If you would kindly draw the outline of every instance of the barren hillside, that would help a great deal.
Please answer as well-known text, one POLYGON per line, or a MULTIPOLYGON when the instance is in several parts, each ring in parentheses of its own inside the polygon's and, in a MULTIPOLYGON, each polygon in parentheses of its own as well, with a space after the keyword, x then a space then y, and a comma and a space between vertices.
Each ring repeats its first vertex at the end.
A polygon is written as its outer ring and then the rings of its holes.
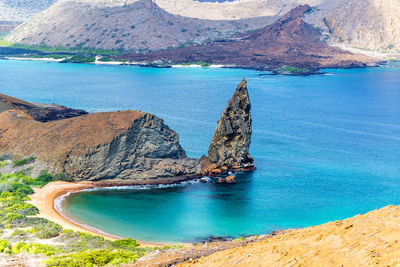
POLYGON ((116 57, 128 58, 134 61, 150 62, 161 61, 166 64, 177 63, 208 62, 206 63, 233 65, 237 67, 250 68, 264 70, 278 70, 287 66, 295 67, 302 69, 300 73, 314 73, 315 69, 323 68, 354 67, 366 66, 374 63, 374 60, 361 54, 353 54, 331 46, 322 41, 322 36, 319 31, 303 20, 304 15, 310 12, 311 7, 307 5, 302 5, 293 9, 267 27, 229 39, 223 39, 201 45, 185 47, 147 53, 129 53, 116 57))
POLYGON ((317 7, 314 12, 309 15, 306 21, 320 28, 330 39, 330 43, 337 43, 356 48, 375 50, 400 51, 400 0, 340 0, 330 1, 326 0, 317 7))
POLYGON ((12 34, 7 37, 7 41, 31 45, 39 45, 76 47, 78 46, 108 49, 143 50, 155 50, 188 45, 195 43, 202 43, 206 40, 228 37, 236 33, 241 33, 264 27, 278 17, 300 4, 308 4, 314 8, 307 16, 306 21, 322 32, 327 43, 353 48, 393 52, 400 51, 400 0, 274 0, 239 0, 231 2, 213 3, 188 0, 61 0, 55 4, 16 29, 12 34))
POLYGON ((189 18, 171 14, 160 8, 157 4, 150 0, 141 0, 121 5, 121 1, 107 2, 90 0, 61 0, 51 7, 28 22, 17 28, 7 39, 12 42, 33 45, 42 44, 52 46, 83 47, 92 47, 104 49, 121 49, 130 50, 147 49, 156 50, 176 46, 182 46, 189 42, 201 42, 205 40, 225 37, 235 33, 260 28, 271 22, 273 18, 265 17, 234 21, 217 21, 189 18))

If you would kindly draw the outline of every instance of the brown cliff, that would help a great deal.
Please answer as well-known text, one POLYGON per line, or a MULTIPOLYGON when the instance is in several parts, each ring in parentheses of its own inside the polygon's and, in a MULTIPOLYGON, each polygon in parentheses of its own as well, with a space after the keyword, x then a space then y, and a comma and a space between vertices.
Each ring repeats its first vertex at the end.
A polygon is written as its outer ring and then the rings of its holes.
POLYGON ((185 152, 179 144, 178 134, 165 125, 161 119, 151 114, 135 111, 114 112, 89 114, 73 118, 49 122, 40 122, 26 118, 23 112, 16 110, 11 110, 0 113, 0 155, 10 153, 18 158, 32 156, 36 157, 32 174, 36 175, 44 169, 53 174, 63 173, 77 180, 95 180, 114 179, 124 181, 129 181, 182 176, 195 174, 197 170, 198 160, 187 158, 185 152))

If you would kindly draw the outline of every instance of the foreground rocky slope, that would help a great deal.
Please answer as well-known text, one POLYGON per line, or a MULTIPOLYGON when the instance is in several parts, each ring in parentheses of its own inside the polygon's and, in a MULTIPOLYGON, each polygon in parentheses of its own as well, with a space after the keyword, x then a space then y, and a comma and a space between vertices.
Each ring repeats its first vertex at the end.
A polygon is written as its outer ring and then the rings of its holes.
POLYGON ((177 266, 271 266, 398 266, 400 262, 400 230, 398 226, 400 222, 400 206, 389 206, 384 208, 341 221, 330 222, 322 225, 296 230, 290 230, 259 241, 234 248, 218 252, 209 256, 189 261, 177 266))
POLYGON ((313 9, 307 5, 302 5, 292 10, 270 25, 266 27, 248 34, 244 34, 236 38, 226 39, 208 43, 204 45, 193 46, 143 54, 127 54, 120 57, 127 57, 135 61, 150 61, 162 60, 167 64, 185 62, 189 63, 202 61, 210 63, 232 65, 236 67, 252 68, 264 70, 273 70, 288 66, 306 69, 300 72, 308 72, 313 69, 332 67, 359 67, 375 62, 370 58, 363 55, 350 53, 330 46, 323 41, 321 33, 303 20, 304 15, 313 9))

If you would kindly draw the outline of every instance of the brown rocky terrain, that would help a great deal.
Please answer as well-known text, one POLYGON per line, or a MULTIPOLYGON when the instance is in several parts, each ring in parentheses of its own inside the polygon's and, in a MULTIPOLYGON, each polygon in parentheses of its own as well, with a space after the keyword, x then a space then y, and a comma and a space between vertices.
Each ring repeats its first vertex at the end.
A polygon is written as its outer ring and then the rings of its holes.
POLYGON ((310 6, 306 5, 302 5, 292 10, 270 25, 254 32, 229 39, 223 39, 202 45, 193 46, 149 53, 137 54, 127 54, 120 57, 127 57, 135 61, 144 61, 148 62, 160 60, 167 64, 176 63, 206 62, 208 63, 232 65, 236 67, 252 68, 264 70, 271 70, 278 69, 284 66, 290 66, 300 68, 314 69, 333 67, 360 67, 375 62, 371 58, 358 54, 353 54, 330 46, 323 41, 321 33, 303 20, 304 15, 312 10, 310 6))
POLYGON ((4 111, 14 109, 25 112, 25 116, 38 121, 44 122, 57 120, 74 117, 86 114, 88 113, 83 110, 79 110, 71 109, 66 107, 53 104, 49 105, 42 105, 30 103, 16 98, 11 97, 6 95, 0 94, 0 113, 4 111))
POLYGON ((387 207, 340 221, 331 222, 318 226, 288 231, 252 243, 221 251, 211 255, 183 263, 178 266, 252 266, 398 266, 400 262, 400 230, 398 226, 400 222, 400 206, 387 206, 387 207))

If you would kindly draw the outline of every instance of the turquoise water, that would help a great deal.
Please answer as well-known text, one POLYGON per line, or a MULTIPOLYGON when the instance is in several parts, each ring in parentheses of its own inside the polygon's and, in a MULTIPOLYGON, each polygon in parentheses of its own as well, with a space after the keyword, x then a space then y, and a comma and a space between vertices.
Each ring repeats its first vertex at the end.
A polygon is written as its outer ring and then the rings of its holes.
POLYGON ((36 102, 53 102, 76 108, 84 108, 92 112, 131 109, 138 109, 160 115, 168 125, 179 133, 182 144, 190 156, 198 157, 206 153, 219 116, 242 77, 246 77, 253 106, 252 110, 254 131, 251 152, 258 170, 250 174, 240 174, 237 185, 201 184, 185 184, 178 187, 111 191, 92 191, 73 195, 66 200, 64 207, 66 212, 80 222, 114 234, 149 241, 180 242, 201 240, 210 236, 236 236, 266 233, 274 230, 309 226, 352 216, 391 204, 400 204, 400 66, 344 70, 328 70, 329 75, 319 75, 304 77, 266 76, 259 72, 250 70, 197 68, 183 69, 157 69, 122 66, 103 66, 0 60, 0 92, 36 102))

